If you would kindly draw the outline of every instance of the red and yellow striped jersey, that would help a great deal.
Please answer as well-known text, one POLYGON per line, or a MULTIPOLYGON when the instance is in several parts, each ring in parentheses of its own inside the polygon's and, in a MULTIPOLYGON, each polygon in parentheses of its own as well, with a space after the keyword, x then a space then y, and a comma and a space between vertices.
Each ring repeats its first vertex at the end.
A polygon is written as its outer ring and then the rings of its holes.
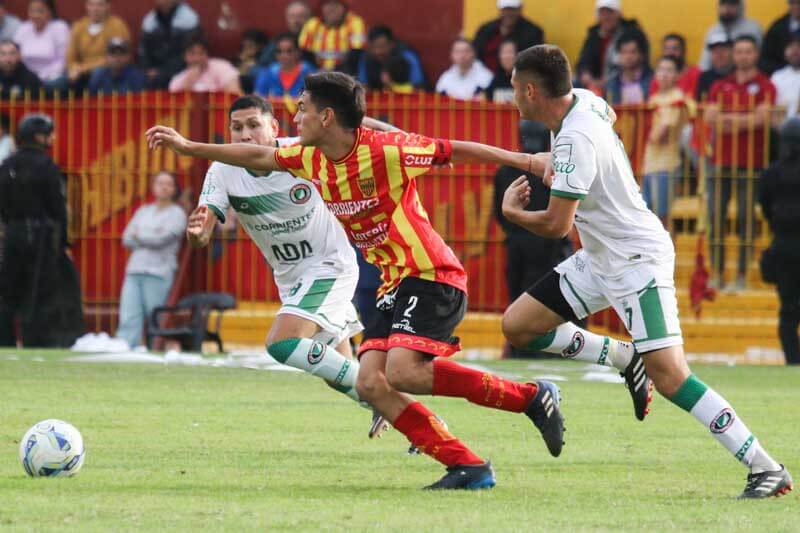
POLYGON ((277 163, 295 176, 310 180, 316 185, 329 209, 342 223, 350 239, 363 253, 366 260, 380 268, 383 283, 378 295, 394 290, 405 277, 414 277, 448 284, 466 292, 467 278, 465 270, 453 252, 434 230, 418 196, 415 178, 428 172, 432 167, 448 164, 452 155, 452 148, 449 141, 400 132, 379 132, 364 128, 358 128, 356 141, 350 153, 340 161, 331 161, 316 147, 296 145, 280 148, 276 154, 277 163))
POLYGON ((350 50, 359 50, 365 46, 366 38, 366 26, 364 20, 359 16, 349 11, 339 27, 326 26, 319 17, 313 17, 306 22, 302 29, 298 39, 300 47, 313 53, 317 56, 320 67, 326 70, 333 70, 342 63, 350 50))

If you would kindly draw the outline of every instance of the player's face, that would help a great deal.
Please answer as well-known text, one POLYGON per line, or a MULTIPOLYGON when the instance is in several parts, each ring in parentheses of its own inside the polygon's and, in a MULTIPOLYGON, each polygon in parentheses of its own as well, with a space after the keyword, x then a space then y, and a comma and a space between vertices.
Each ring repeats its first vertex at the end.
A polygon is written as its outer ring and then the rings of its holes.
POLYGON ((300 137, 300 144, 307 146, 315 145, 324 133, 324 121, 328 120, 325 116, 325 112, 321 113, 314 104, 308 93, 304 92, 301 96, 298 102, 298 110, 294 118, 294 122, 297 126, 298 133, 300 137))
POLYGON ((514 94, 514 101, 519 111, 521 118, 529 120, 536 120, 537 116, 536 109, 533 98, 533 88, 531 84, 520 78, 515 69, 512 73, 511 82, 514 94))
POLYGON ((231 135, 231 141, 234 143, 249 143, 264 146, 270 146, 274 144, 278 131, 278 124, 271 114, 263 113, 260 109, 254 108, 235 110, 231 114, 229 127, 231 135))

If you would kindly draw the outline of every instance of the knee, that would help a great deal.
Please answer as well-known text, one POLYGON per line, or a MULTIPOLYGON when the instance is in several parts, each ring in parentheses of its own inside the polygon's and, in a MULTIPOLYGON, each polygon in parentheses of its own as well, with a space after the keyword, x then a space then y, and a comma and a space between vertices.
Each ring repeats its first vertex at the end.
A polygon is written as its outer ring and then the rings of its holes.
POLYGON ((356 390, 360 399, 370 403, 390 389, 385 375, 381 372, 366 372, 360 371, 357 378, 356 385, 356 390))
POLYGON ((409 366, 397 364, 388 364, 387 362, 386 375, 387 382, 390 386, 400 391, 408 389, 413 383, 413 371, 409 366))
POLYGON ((535 339, 548 333, 547 331, 538 331, 544 328, 538 328, 535 321, 524 321, 514 317, 507 312, 503 315, 502 322, 502 332, 505 337, 514 347, 523 348, 535 339))
POLYGON ((648 369, 647 372, 651 380, 656 391, 665 398, 670 399, 679 391, 690 374, 682 371, 678 368, 664 369, 660 369, 654 370, 648 369))

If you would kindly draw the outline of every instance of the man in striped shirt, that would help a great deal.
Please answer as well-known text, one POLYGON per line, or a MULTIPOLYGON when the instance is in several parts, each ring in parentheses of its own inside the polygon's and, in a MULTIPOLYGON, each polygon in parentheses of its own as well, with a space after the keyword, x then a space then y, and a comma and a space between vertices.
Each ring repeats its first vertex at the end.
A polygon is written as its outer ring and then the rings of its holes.
POLYGON ((449 472, 429 489, 489 488, 496 484, 492 467, 449 433, 434 414, 404 393, 460 397, 482 406, 526 414, 541 432, 551 454, 558 457, 563 443, 563 418, 559 410, 559 390, 552 382, 518 383, 460 365, 446 358, 460 350, 459 339, 452 334, 466 312, 466 273, 453 252, 433 229, 417 193, 415 179, 439 164, 480 162, 495 163, 526 169, 532 163, 529 156, 475 143, 437 139, 399 132, 379 132, 360 127, 366 108, 363 88, 348 75, 326 72, 309 75, 295 116, 301 143, 283 148, 201 144, 188 141, 172 129, 157 125, 146 133, 151 146, 166 146, 180 153, 263 171, 283 170, 313 182, 353 243, 383 272, 375 320, 367 324, 359 354, 361 366, 356 387, 359 396, 380 411, 415 447, 444 464, 449 472))
POLYGON ((322 17, 313 17, 307 21, 300 33, 298 40, 301 48, 315 54, 320 68, 327 70, 334 70, 341 67, 351 50, 362 50, 366 42, 366 26, 364 20, 350 10, 345 0, 322 0, 321 5, 321 11, 322 17))

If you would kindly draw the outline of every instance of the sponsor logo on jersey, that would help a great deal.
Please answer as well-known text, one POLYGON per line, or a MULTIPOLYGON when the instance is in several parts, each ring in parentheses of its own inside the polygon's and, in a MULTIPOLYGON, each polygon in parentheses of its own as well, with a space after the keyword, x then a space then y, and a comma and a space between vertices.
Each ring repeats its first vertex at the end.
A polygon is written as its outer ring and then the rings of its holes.
POLYGON ((359 189, 364 196, 369 197, 374 195, 376 191, 376 183, 374 177, 364 178, 358 179, 358 185, 359 189))
POLYGON ((368 199, 344 201, 327 201, 325 202, 328 208, 336 217, 343 218, 347 218, 359 214, 366 214, 369 210, 373 209, 379 205, 380 201, 378 198, 366 198, 368 199))
POLYGON ((573 358, 579 354, 582 350, 585 345, 585 339, 581 331, 577 331, 579 332, 575 332, 569 344, 562 352, 562 356, 566 358, 573 358))
POLYGON ((246 221, 244 222, 248 230, 259 232, 269 232, 274 235, 294 233, 302 231, 306 229, 315 212, 315 208, 312 208, 309 212, 299 217, 281 222, 257 223, 246 221))
POLYGON ((423 156, 411 154, 407 154, 404 160, 404 166, 421 167, 430 167, 433 162, 433 156, 423 156))
POLYGON ((717 434, 723 433, 729 429, 735 420, 735 415, 731 408, 725 408, 711 421, 710 428, 711 432, 717 434))
POLYGON ((320 362, 324 356, 326 350, 326 346, 320 342, 315 341, 309 350, 307 359, 310 364, 314 365, 320 362))
POLYGON ((559 173, 568 174, 572 173, 575 169, 575 164, 567 162, 555 161, 553 163, 553 168, 555 173, 559 173))
POLYGON ((389 222, 382 222, 363 232, 351 232, 351 238, 356 247, 363 249, 374 247, 384 242, 388 236, 389 230, 389 222))
POLYGON ((304 183, 300 183, 292 187, 289 194, 291 200, 294 204, 301 205, 307 203, 311 197, 312 193, 310 187, 304 183))

